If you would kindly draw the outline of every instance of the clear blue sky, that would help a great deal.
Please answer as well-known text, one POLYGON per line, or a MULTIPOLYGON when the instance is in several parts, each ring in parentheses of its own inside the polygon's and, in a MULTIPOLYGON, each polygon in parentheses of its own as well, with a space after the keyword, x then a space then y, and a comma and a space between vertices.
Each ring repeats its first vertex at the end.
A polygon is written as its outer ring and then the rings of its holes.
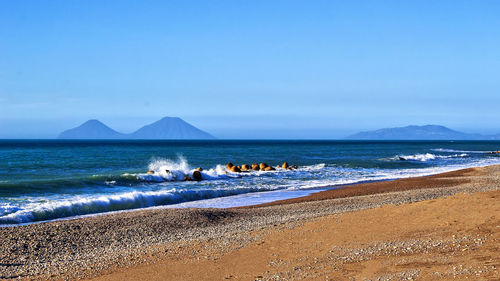
POLYGON ((52 0, 48 1, 4 0, 0 2, 0 138, 27 137, 54 137, 62 130, 76 126, 88 119, 96 118, 120 131, 127 132, 165 116, 177 116, 221 138, 337 138, 361 130, 416 124, 440 124, 469 132, 500 133, 500 1, 158 1, 52 0))

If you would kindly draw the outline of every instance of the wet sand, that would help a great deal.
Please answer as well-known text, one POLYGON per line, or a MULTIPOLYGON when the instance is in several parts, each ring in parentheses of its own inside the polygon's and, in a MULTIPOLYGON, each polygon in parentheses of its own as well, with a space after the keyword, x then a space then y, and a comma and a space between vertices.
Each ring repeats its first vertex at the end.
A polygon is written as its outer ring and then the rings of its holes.
POLYGON ((0 278, 52 279, 139 280, 293 280, 301 279, 362 280, 440 279, 499 280, 500 253, 500 166, 489 166, 425 177, 347 186, 342 189, 324 191, 304 197, 244 208, 220 209, 159 209, 117 213, 80 219, 37 224, 0 229, 0 278))

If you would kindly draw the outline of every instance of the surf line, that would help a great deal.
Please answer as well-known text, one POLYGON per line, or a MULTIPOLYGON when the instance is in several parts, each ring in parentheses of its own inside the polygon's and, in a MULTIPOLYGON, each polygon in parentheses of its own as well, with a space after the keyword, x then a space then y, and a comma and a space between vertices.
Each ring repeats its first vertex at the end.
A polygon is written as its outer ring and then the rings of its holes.
MULTIPOLYGON (((283 164, 274 167, 262 162, 258 164, 257 163, 249 164, 235 165, 231 162, 226 163, 226 173, 230 172, 237 173, 242 173, 254 171, 275 171, 276 169, 293 170, 298 169, 297 165, 291 165, 287 162, 283 162, 283 164)), ((203 180, 202 172, 204 168, 198 167, 193 171, 191 175, 185 175, 183 181, 199 181, 203 180)), ((153 170, 149 170, 146 174, 153 175, 157 173, 153 170)), ((172 172, 168 169, 164 171, 168 174, 172 174, 172 172)))

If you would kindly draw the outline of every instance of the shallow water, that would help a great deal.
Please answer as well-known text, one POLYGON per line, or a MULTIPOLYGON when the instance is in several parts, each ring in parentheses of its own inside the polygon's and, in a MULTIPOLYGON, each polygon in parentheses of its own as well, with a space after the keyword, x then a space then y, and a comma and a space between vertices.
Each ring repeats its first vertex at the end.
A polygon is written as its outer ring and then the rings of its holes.
POLYGON ((13 224, 48 220, 73 216, 156 206, 201 207, 221 207, 238 206, 293 197, 322 187, 364 181, 391 179, 432 174, 474 166, 481 166, 500 163, 500 158, 487 152, 500 149, 500 142, 495 141, 264 141, 109 141, 0 140, 0 224, 13 224), (236 164, 265 162, 274 166, 285 161, 300 166, 296 171, 279 170, 270 172, 228 173, 224 167, 230 161, 236 164), (202 182, 183 182, 184 175, 191 175, 195 167, 203 167, 202 182), (149 170, 155 170, 155 175, 145 174, 149 170))

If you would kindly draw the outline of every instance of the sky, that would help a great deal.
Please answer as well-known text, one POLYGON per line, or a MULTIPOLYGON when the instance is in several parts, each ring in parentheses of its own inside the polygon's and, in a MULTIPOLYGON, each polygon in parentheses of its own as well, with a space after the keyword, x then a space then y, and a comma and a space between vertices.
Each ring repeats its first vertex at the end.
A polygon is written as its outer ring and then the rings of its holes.
POLYGON ((478 133, 500 133, 500 1, 289 1, 215 1, 158 1, 54 0, 48 1, 0 0, 0 138, 54 138, 63 130, 77 126, 89 119, 98 119, 116 130, 127 133, 166 116, 177 116, 220 138, 341 138, 358 131, 407 125, 441 124, 457 130, 478 133))

